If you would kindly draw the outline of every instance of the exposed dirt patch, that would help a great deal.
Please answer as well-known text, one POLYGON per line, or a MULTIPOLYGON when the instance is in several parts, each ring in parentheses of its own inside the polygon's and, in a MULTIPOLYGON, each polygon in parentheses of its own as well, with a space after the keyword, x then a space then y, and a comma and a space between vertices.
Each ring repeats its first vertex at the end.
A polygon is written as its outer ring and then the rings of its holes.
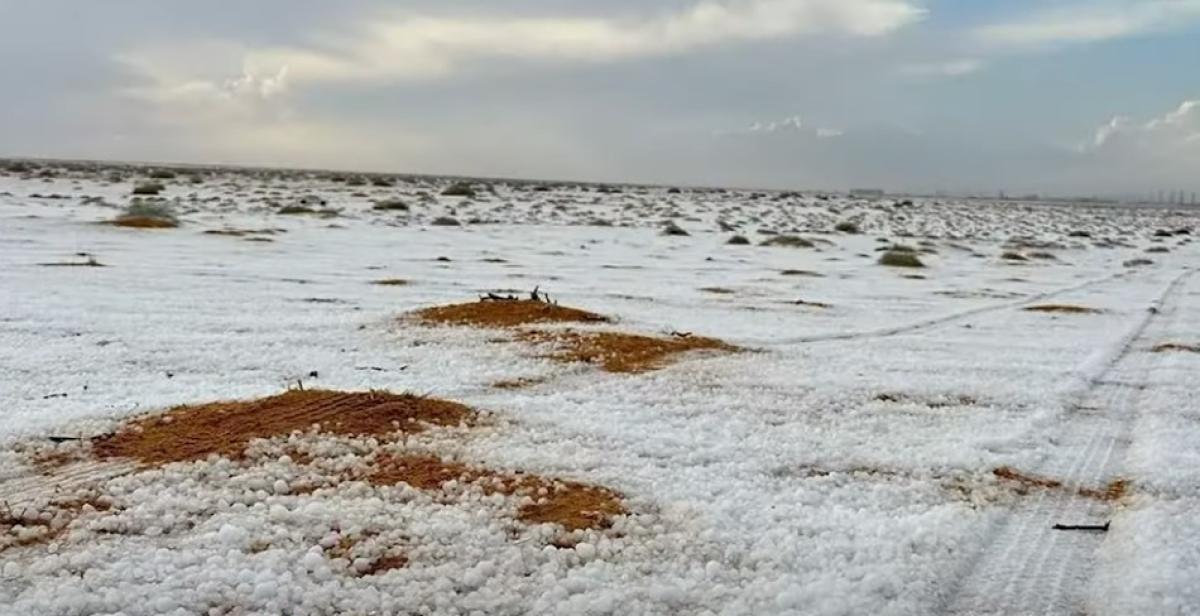
POLYGON ((511 327, 530 324, 559 323, 594 323, 611 321, 608 317, 578 309, 560 306, 552 303, 532 300, 505 300, 503 301, 482 301, 431 307, 416 311, 414 315, 420 320, 429 324, 441 324, 482 327, 511 327))
POLYGON ((724 295, 735 295, 737 292, 731 289, 720 287, 704 287, 699 290, 706 293, 724 295))
POLYGON ((1101 310, 1084 306, 1065 304, 1044 304, 1040 305, 1028 306, 1022 310, 1033 312, 1064 314, 1096 314, 1102 312, 1101 310))
POLYGON ((993 470, 993 474, 997 477, 1004 480, 1014 482, 1026 488, 1037 488, 1054 489, 1061 488, 1063 484, 1057 480, 1027 474, 1007 466, 1003 466, 993 470))
POLYGON ((93 439, 93 452, 101 458, 128 457, 150 465, 200 459, 213 454, 234 458, 239 458, 252 439, 278 437, 317 426, 321 432, 349 436, 371 435, 376 436, 419 432, 430 426, 454 426, 470 422, 477 416, 473 410, 459 403, 405 394, 399 395, 383 392, 350 393, 318 390, 288 392, 260 400, 210 403, 196 406, 179 406, 162 414, 135 420, 114 434, 93 439))
POLYGON ((1152 351, 1156 353, 1171 352, 1183 352, 1200 353, 1200 344, 1191 344, 1171 342, 1161 343, 1153 347, 1152 351))
POLYGON ((664 338, 616 332, 540 331, 521 332, 518 338, 528 342, 553 344, 559 349, 548 357, 565 362, 584 362, 596 364, 606 371, 616 373, 638 373, 650 371, 664 367, 682 353, 701 350, 733 352, 741 349, 717 339, 690 335, 680 335, 664 338))
POLYGON ((1065 485, 1060 481, 1051 478, 1028 474, 1006 466, 1002 466, 993 470, 994 476, 1017 485, 1021 494, 1033 489, 1067 490, 1082 497, 1109 502, 1119 500, 1128 492, 1129 482, 1124 479, 1116 479, 1100 489, 1084 487, 1073 488, 1065 485))
POLYGON ((797 299, 790 304, 822 309, 827 309, 832 308, 832 305, 827 303, 797 299))
POLYGON ((360 576, 372 576, 384 573, 407 566, 408 562, 408 558, 402 554, 397 553, 380 557, 372 560, 368 566, 358 572, 360 576))
POLYGON ((405 279, 393 278, 392 278, 373 281, 372 285, 373 284, 383 286, 406 286, 411 283, 405 279))
POLYGON ((1085 497, 1110 502, 1117 501, 1123 498, 1129 488, 1129 482, 1124 479, 1119 479, 1111 482, 1102 489, 1080 488, 1079 494, 1085 497))
POLYGON ((515 390, 535 386, 546 382, 546 378, 540 377, 520 377, 520 378, 498 381, 491 383, 491 388, 506 390, 515 390))
POLYGON ((85 512, 105 512, 113 508, 113 504, 108 498, 95 494, 79 497, 54 501, 43 506, 11 509, 6 505, 0 506, 0 553, 11 548, 49 543, 63 535, 73 521, 85 512))
POLYGON ((369 478, 375 485, 392 485, 404 483, 418 489, 429 491, 438 490, 451 481, 478 485, 487 494, 527 496, 533 500, 518 508, 517 519, 530 524, 554 523, 569 531, 608 528, 614 517, 629 513, 621 501, 621 495, 609 489, 576 482, 553 479, 531 474, 509 474, 483 468, 473 467, 427 455, 404 456, 385 456, 377 461, 377 469, 369 478))
POLYGON ((105 223, 110 225, 129 228, 150 229, 174 228, 179 226, 176 221, 164 218, 159 218, 147 216, 122 216, 105 223))

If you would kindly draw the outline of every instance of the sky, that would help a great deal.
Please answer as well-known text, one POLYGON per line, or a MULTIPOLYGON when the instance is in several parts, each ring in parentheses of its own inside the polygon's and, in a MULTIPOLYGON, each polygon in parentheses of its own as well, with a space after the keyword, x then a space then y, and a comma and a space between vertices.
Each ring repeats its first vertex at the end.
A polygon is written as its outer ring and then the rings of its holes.
POLYGON ((418 0, 407 2, 264 0, 237 3, 158 0, 0 0, 0 155, 332 168, 371 171, 796 189, 882 188, 893 191, 1144 196, 1163 191, 1200 191, 1200 0, 418 0))

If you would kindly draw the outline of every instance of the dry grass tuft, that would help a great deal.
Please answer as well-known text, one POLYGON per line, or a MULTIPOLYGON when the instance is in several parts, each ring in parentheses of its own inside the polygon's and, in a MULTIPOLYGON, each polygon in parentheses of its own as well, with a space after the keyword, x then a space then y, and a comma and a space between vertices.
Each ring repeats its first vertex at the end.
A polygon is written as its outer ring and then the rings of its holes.
POLYGON ((504 390, 513 390, 522 389, 535 386, 546 382, 546 379, 542 377, 519 377, 521 378, 497 381, 490 384, 492 388, 504 390))
POLYGON ((1027 306, 1023 310, 1032 312, 1051 313, 1078 314, 1094 314, 1102 312, 1097 309, 1078 305, 1060 304, 1040 304, 1042 305, 1027 306))
POLYGON ((1002 466, 993 470, 993 474, 997 477, 1001 479, 1018 483, 1022 486, 1031 488, 1035 487, 1037 488, 1056 489, 1062 487, 1062 483, 1057 480, 1030 475, 1006 466, 1002 466))
POLYGON ((428 324, 439 324, 482 327, 511 327, 530 324, 549 323, 598 323, 611 321, 608 317, 582 310, 534 300, 512 300, 510 301, 482 301, 431 307, 416 311, 414 315, 420 320, 428 324))
POLYGON ((385 436, 400 433, 420 432, 430 425, 453 426, 471 422, 477 415, 473 410, 459 403, 405 394, 399 395, 383 392, 350 393, 320 390, 297 390, 258 400, 210 403, 201 405, 177 407, 163 414, 146 417, 133 421, 114 434, 95 438, 92 443, 95 454, 102 458, 122 457, 133 458, 150 465, 201 459, 213 454, 237 459, 251 440, 283 436, 317 426, 322 433, 350 436, 385 436))
MULTIPOLYGON (((1003 466, 993 470, 993 474, 1000 479, 1016 483, 1022 493, 1031 489, 1044 489, 1057 490, 1066 488, 1062 482, 1054 479, 1027 474, 1007 466, 1003 466)), ((1081 487, 1069 490, 1082 497, 1109 502, 1116 501, 1124 497, 1129 488, 1129 482, 1124 479, 1116 479, 1100 489, 1081 487)))
POLYGON ((405 279, 393 278, 387 279, 374 280, 372 284, 383 286, 405 286, 411 283, 405 279))
POLYGON ((616 373, 639 373, 659 369, 670 363, 680 354, 692 351, 705 350, 728 352, 739 351, 737 347, 716 339, 690 335, 662 338, 615 332, 579 332, 573 331, 555 332, 531 331, 522 333, 517 337, 528 342, 553 344, 559 349, 549 357, 562 362, 584 362, 596 364, 606 371, 616 373))

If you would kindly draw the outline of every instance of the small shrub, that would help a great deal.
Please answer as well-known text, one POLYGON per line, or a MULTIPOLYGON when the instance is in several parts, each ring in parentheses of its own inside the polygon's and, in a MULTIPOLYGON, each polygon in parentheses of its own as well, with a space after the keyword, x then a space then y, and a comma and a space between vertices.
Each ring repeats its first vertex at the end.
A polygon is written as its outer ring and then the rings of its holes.
POLYGON ((748 245, 751 243, 746 237, 739 235, 733 235, 727 242, 727 244, 732 245, 748 245))
POLYGON ((669 222, 662 230, 661 234, 665 236, 678 236, 682 237, 691 235, 687 231, 673 222, 669 222))
POLYGON ((919 268, 926 266, 913 251, 888 250, 880 256, 878 263, 886 266, 919 268))
POLYGON ((169 169, 155 169, 148 174, 148 177, 155 179, 173 179, 176 177, 176 173, 169 169))
POLYGON ((441 216, 434 219, 430 224, 434 226, 461 226, 461 223, 455 218, 447 216, 441 216))
POLYGON ((836 231, 849 234, 858 234, 862 232, 859 225, 851 221, 843 221, 836 224, 834 228, 836 231))
POLYGON ((440 194, 444 196, 455 196, 472 198, 476 196, 476 192, 469 183, 461 182, 456 182, 444 189, 440 194))
POLYGON ((172 210, 165 202, 134 199, 121 215, 109 223, 113 225, 136 228, 173 228, 178 226, 178 220, 172 210))
POLYGON ((1152 260, 1144 258, 1136 258, 1125 261, 1123 264, 1124 267, 1136 267, 1152 265, 1154 263, 1152 260))
POLYGON ((156 182, 143 182, 143 183, 136 184, 132 190, 132 194, 137 195, 143 195, 148 196, 157 195, 165 189, 165 187, 162 183, 156 182))
POLYGON ((409 211, 409 207, 406 203, 399 199, 387 199, 375 203, 372 209, 382 211, 409 211))
POLYGON ((1011 251, 1006 251, 1001 254, 1000 258, 1007 261, 1023 262, 1030 260, 1025 256, 1017 252, 1011 251))
POLYGON ((762 242, 761 246, 776 247, 803 248, 812 248, 816 246, 812 241, 798 236, 790 235, 778 235, 762 242))

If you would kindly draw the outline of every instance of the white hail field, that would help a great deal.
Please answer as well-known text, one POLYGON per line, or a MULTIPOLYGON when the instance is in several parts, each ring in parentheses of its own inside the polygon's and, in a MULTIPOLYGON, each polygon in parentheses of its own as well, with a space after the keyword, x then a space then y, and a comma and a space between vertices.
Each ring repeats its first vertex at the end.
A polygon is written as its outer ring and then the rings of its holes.
POLYGON ((1200 278, 1190 233, 1199 212, 1131 207, 918 200, 913 205, 822 196, 631 187, 599 193, 593 187, 476 182, 476 197, 440 196, 449 179, 406 178, 390 186, 350 186, 325 175, 215 171, 164 180, 163 204, 179 218, 177 228, 143 229, 103 225, 130 202, 131 169, 64 168, 46 176, 0 172, 0 605, 2 614, 526 614, 1185 614, 1200 611, 1200 448, 1200 407, 1200 278), (136 417, 185 404, 262 398, 300 387, 328 390, 409 392, 468 405, 484 419, 391 435, 345 436, 307 428, 248 443, 248 454, 159 463, 96 455, 91 440, 136 417), (741 348, 738 352, 691 352, 642 372, 612 372, 593 362, 563 362, 553 349, 498 329, 423 324, 404 315, 429 306, 474 301, 484 292, 527 294, 536 286, 564 305, 613 317, 610 323, 540 325, 540 329, 714 337, 741 348), (619 496, 623 514, 577 530, 516 514, 546 495, 499 492, 466 477, 425 486, 368 480, 381 452, 454 461, 504 477, 519 473, 603 487, 619 496), (924 268, 881 266, 880 249, 898 243, 914 249, 924 268), (280 214, 305 194, 323 197, 325 213, 280 214), (760 245, 783 234, 808 239, 811 247, 760 245), (372 209, 383 198, 403 201, 406 209, 372 209), (1053 524, 1102 526, 1108 530, 1054 530, 1053 524), (862 233, 835 232, 838 222, 854 222, 862 233), (690 235, 661 234, 671 220, 690 235))

